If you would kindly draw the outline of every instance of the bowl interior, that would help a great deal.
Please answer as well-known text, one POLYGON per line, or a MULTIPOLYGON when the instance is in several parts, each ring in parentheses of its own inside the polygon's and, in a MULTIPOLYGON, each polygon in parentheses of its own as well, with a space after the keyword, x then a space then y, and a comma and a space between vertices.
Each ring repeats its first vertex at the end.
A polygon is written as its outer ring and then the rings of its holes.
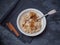
POLYGON ((39 15, 41 18, 44 14, 40 11, 36 9, 30 8, 28 9, 26 9, 21 12, 18 16, 17 21, 17 26, 20 32, 24 34, 24 35, 31 36, 36 36, 42 33, 44 30, 46 26, 46 18, 44 16, 41 20, 41 22, 42 26, 39 32, 31 34, 27 33, 23 31, 19 24, 19 21, 23 13, 25 13, 29 11, 32 11, 39 15))

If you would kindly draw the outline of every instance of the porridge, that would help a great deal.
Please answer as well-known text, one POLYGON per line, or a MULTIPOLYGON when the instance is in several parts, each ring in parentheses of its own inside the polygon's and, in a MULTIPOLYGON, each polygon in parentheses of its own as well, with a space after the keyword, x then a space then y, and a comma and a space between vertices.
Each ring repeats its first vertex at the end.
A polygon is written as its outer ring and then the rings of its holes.
POLYGON ((37 20, 41 17, 39 16, 34 12, 32 11, 29 12, 27 12, 23 14, 22 15, 19 22, 20 26, 24 32, 32 34, 33 33, 34 33, 38 32, 41 28, 41 20, 37 20))

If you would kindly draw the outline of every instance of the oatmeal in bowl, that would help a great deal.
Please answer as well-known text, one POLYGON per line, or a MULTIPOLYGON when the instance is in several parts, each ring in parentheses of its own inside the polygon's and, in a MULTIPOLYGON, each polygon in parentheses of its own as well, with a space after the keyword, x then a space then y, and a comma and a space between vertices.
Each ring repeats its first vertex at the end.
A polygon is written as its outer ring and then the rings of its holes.
POLYGON ((29 8, 31 9, 27 9, 21 12, 18 17, 17 20, 17 26, 20 31, 25 35, 30 36, 36 36, 43 32, 44 29, 46 25, 46 21, 45 17, 42 19, 38 19, 44 15, 38 10, 36 9, 31 8, 33 9, 29 8))
POLYGON ((39 16, 34 12, 30 11, 31 12, 28 12, 22 15, 20 21, 20 25, 24 32, 32 34, 33 33, 34 33, 38 32, 41 28, 41 20, 38 20, 39 16), (28 13, 28 14, 27 15, 27 13, 28 13))

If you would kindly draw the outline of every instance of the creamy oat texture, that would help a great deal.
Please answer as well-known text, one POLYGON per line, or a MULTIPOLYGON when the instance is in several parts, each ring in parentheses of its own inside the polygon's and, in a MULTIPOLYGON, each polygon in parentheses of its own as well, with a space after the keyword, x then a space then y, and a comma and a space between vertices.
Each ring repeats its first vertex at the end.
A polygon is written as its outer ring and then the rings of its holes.
POLYGON ((27 12, 23 14, 22 15, 19 22, 20 24, 20 26, 24 32, 32 34, 32 33, 36 33, 36 32, 40 31, 41 27, 41 20, 37 20, 41 17, 39 16, 34 12, 30 11, 31 12, 27 12))

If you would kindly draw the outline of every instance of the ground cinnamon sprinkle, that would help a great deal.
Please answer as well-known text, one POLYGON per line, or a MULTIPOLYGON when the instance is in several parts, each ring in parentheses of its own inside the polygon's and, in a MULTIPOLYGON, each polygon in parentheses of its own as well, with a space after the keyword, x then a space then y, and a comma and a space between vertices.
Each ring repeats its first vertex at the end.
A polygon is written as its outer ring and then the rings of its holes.
POLYGON ((34 22, 37 18, 36 14, 37 16, 37 14, 33 12, 30 12, 30 18, 34 20, 34 22))
POLYGON ((34 24, 37 18, 36 13, 32 12, 30 12, 30 18, 32 19, 30 23, 30 27, 32 31, 33 29, 34 27, 35 29, 35 25, 34 24))
POLYGON ((33 19, 30 23, 30 25, 31 31, 35 26, 34 25, 34 21, 33 19))

